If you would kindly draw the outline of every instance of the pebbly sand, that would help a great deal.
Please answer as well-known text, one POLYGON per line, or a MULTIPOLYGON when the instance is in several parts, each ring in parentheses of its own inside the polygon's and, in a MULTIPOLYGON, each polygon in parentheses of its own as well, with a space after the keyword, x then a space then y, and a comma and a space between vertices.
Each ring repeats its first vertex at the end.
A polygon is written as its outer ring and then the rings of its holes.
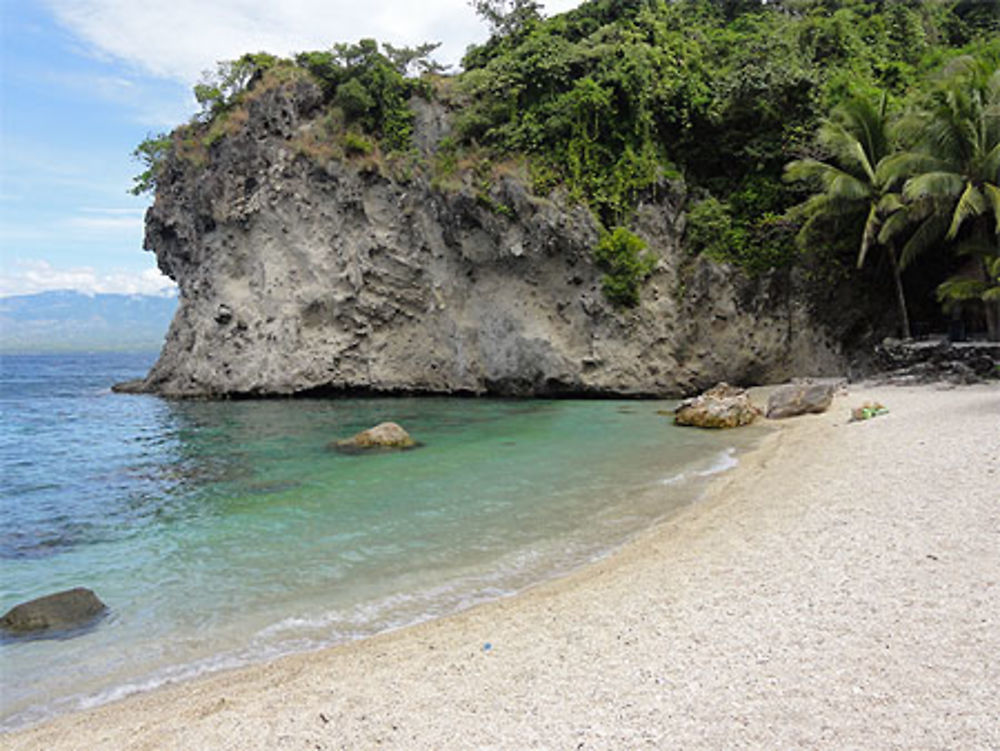
POLYGON ((669 748, 1000 749, 1000 386, 954 388, 851 388, 826 414, 783 420, 735 470, 719 477, 703 499, 613 555, 572 575, 461 614, 347 645, 163 688, 0 738, 5 749, 664 749, 669 748), (850 409, 868 399, 881 400, 892 412, 868 421, 846 424, 850 409))

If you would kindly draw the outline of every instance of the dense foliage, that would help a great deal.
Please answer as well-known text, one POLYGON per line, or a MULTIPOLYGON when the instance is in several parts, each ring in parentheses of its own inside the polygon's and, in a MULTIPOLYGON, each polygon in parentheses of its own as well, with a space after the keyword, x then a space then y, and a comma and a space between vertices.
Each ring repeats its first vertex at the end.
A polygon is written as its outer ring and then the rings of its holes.
POLYGON ((639 237, 623 227, 618 227, 613 231, 602 235, 594 252, 594 258, 606 272, 603 281, 604 294, 614 303, 625 306, 634 306, 638 304, 640 285, 652 272, 656 265, 655 257, 644 252, 647 244, 639 237))
MULTIPOLYGON (((235 61, 223 62, 194 87, 195 98, 201 108, 191 124, 177 129, 170 135, 162 134, 150 137, 137 147, 133 155, 147 168, 135 180, 133 192, 137 194, 155 190, 157 176, 170 152, 197 154, 231 131, 246 118, 246 104, 263 89, 300 76, 307 76, 321 86, 327 105, 325 139, 340 150, 320 149, 326 156, 368 154, 377 142, 389 150, 406 150, 409 146, 414 121, 409 99, 426 88, 408 73, 439 72, 439 67, 428 57, 438 45, 426 44, 413 48, 384 45, 381 49, 374 40, 364 39, 356 44, 336 44, 330 50, 300 53, 292 61, 264 53, 248 54, 235 61)), ((308 153, 315 143, 302 143, 302 150, 308 153)))
MULTIPOLYGON (((198 132, 210 141, 260 80, 289 69, 320 82, 327 102, 325 137, 345 156, 366 156, 376 148, 400 152, 409 148, 413 117, 408 100, 415 94, 442 97, 456 112, 456 130, 436 159, 422 166, 439 185, 451 184, 456 170, 470 168, 479 185, 488 165, 514 159, 527 163, 533 189, 541 195, 560 187, 574 200, 589 206, 615 248, 631 247, 615 229, 628 226, 638 201, 683 181, 688 199, 687 248, 758 271, 792 262, 802 244, 829 257, 863 261, 870 247, 879 246, 894 271, 902 310, 906 310, 899 274, 941 226, 941 207, 951 200, 953 221, 938 234, 967 245, 971 235, 995 246, 991 223, 981 217, 992 194, 973 179, 974 193, 949 194, 958 182, 916 178, 920 158, 952 159, 935 151, 934 134, 920 131, 915 113, 973 106, 941 99, 940 75, 954 60, 971 56, 987 73, 1000 59, 1000 0, 589 0, 573 11, 545 19, 534 0, 472 0, 493 34, 487 42, 469 49, 463 61, 464 72, 448 79, 409 76, 437 70, 428 57, 433 45, 400 50, 368 40, 282 61, 260 54, 223 66, 195 91, 203 107, 198 132), (877 116, 882 142, 865 144, 864 164, 850 156, 852 133, 868 115, 877 116), (836 183, 853 192, 846 202, 827 189, 822 163, 856 180, 836 183), (903 152, 910 154, 906 167, 896 160, 892 180, 878 162, 903 152), (788 162, 799 162, 797 179, 782 180, 788 162), (821 187, 826 198, 809 199, 821 187)), ((153 188, 164 141, 153 138, 136 151, 148 169, 137 181, 137 190, 153 188)), ((639 282, 648 272, 637 249, 629 283, 606 292, 620 304, 635 304, 639 282)), ((302 153, 329 156, 322 143, 303 144, 302 153)), ((968 176, 969 164, 951 164, 949 174, 968 176)), ((609 269, 613 266, 602 244, 594 256, 609 269)))
POLYGON ((871 246, 884 247, 893 273, 903 336, 911 334, 902 273, 923 254, 935 251, 959 258, 958 274, 938 285, 936 296, 954 311, 975 302, 991 338, 1000 339, 1000 297, 996 292, 1000 237, 1000 49, 991 54, 958 57, 945 66, 907 111, 893 119, 887 113, 885 96, 878 110, 862 96, 840 104, 820 127, 819 139, 829 156, 826 161, 811 158, 795 161, 786 166, 786 177, 794 181, 811 181, 822 189, 794 210, 805 219, 798 239, 807 245, 817 227, 823 232, 841 225, 847 233, 860 231, 859 268, 871 246))

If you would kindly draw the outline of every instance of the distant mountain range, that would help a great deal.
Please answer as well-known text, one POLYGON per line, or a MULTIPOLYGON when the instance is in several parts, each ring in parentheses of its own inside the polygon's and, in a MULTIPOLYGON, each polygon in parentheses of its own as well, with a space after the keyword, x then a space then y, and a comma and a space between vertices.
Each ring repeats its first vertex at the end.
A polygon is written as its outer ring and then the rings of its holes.
POLYGON ((159 350, 177 306, 177 297, 118 294, 89 294, 73 291, 53 291, 34 294, 0 298, 0 353, 41 353, 95 351, 130 351, 159 350))

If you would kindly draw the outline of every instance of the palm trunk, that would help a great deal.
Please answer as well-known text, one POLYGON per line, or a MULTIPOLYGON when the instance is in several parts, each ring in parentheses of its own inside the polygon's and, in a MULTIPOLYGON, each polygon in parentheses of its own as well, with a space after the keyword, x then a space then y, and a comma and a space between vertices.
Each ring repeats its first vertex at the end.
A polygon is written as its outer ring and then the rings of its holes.
POLYGON ((985 309, 988 337, 989 341, 996 342, 1000 341, 1000 303, 990 302, 985 302, 985 309))
MULTIPOLYGON (((989 341, 1000 341, 1000 302, 996 302, 983 299, 984 311, 987 329, 987 337, 989 341)), ((980 270, 982 277, 986 284, 987 288, 991 285, 992 281, 986 259, 984 258, 981 263, 980 270)))
POLYGON ((890 242, 885 245, 889 258, 894 280, 899 310, 902 335, 903 339, 908 339, 912 338, 908 313, 901 276, 901 271, 896 256, 894 244, 890 242))
MULTIPOLYGON (((1000 341, 1000 301, 995 302, 987 299, 982 300, 987 331, 987 337, 989 341, 1000 341)), ((991 236, 995 237, 991 231, 987 217, 980 217, 974 224, 973 231, 983 246, 988 248, 991 244, 991 236)), ((990 270, 990 260, 991 256, 988 252, 980 258, 979 270, 986 289, 990 288, 995 282, 990 270)), ((1000 252, 1000 247, 993 245, 994 254, 1000 252)))

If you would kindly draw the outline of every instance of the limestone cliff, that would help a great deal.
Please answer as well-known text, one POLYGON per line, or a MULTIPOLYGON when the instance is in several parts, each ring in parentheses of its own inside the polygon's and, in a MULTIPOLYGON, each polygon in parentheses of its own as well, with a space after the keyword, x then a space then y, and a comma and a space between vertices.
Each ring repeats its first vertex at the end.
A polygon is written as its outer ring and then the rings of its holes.
MULTIPOLYGON (((592 254, 599 233, 588 209, 555 196, 534 197, 514 175, 495 179, 486 197, 470 183, 438 190, 420 169, 405 178, 387 176, 372 159, 319 159, 300 148, 318 124, 322 97, 317 87, 302 80, 263 91, 248 104, 248 118, 196 159, 174 154, 160 176, 154 204, 146 216, 146 248, 156 253, 160 268, 180 286, 180 304, 158 362, 139 388, 169 396, 290 394, 328 390, 522 394, 681 394, 723 380, 739 383, 781 380, 793 375, 843 374, 846 362, 836 338, 819 324, 788 276, 750 279, 728 268, 688 258, 680 250, 682 193, 677 185, 639 207, 632 226, 658 258, 658 267, 643 288, 639 307, 619 310, 605 299, 592 254)), ((427 157, 448 129, 447 111, 418 100, 415 142, 427 157)))

